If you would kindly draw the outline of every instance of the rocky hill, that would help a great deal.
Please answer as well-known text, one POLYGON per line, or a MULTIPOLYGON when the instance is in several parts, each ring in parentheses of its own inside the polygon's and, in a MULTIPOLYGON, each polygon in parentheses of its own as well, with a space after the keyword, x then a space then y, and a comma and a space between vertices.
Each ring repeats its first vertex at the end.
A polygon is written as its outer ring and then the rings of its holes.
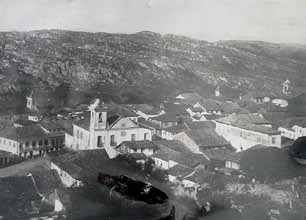
POLYGON ((94 94, 98 93, 111 97, 120 102, 138 102, 155 101, 179 91, 195 90, 204 95, 209 95, 217 85, 226 88, 243 91, 257 89, 281 92, 281 84, 287 77, 292 81, 295 90, 303 90, 306 86, 306 46, 300 45, 285 45, 260 42, 238 41, 223 41, 212 43, 180 36, 168 35, 162 35, 148 31, 131 34, 92 33, 55 30, 42 30, 27 32, 0 32, 0 95, 3 100, 7 100, 14 95, 18 94, 23 95, 31 88, 53 89, 66 82, 75 90, 94 94))

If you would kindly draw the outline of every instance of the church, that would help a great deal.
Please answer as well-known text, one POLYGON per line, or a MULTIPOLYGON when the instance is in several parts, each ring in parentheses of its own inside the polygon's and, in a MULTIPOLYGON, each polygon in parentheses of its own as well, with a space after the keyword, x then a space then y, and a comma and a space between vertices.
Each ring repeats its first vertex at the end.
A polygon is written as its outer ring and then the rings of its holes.
POLYGON ((116 157, 118 153, 115 149, 120 144, 125 141, 129 141, 152 140, 152 131, 149 129, 140 126, 136 121, 131 118, 125 116, 119 115, 108 115, 108 108, 100 99, 96 99, 89 107, 89 109, 86 113, 84 119, 78 120, 80 121, 73 122, 73 142, 72 146, 73 150, 84 150, 104 148, 107 152, 110 158, 116 157))

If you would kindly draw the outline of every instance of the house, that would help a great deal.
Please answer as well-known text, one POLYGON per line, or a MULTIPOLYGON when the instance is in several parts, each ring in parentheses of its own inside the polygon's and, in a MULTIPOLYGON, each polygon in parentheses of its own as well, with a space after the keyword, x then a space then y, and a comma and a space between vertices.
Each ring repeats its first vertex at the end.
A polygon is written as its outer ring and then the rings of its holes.
POLYGON ((173 140, 175 135, 177 135, 177 134, 187 130, 198 129, 214 129, 215 127, 215 123, 211 121, 193 121, 189 122, 185 122, 174 126, 161 129, 162 130, 161 133, 162 134, 161 138, 164 139, 169 140, 173 140))
POLYGON ((197 102, 193 107, 196 108, 202 108, 204 112, 204 114, 221 114, 223 111, 220 105, 220 102, 212 99, 202 99, 202 100, 197 102))
POLYGON ((121 142, 128 141, 152 140, 152 133, 150 129, 141 126, 135 121, 125 117, 118 115, 108 115, 108 108, 99 100, 101 99, 96 99, 94 103, 89 106, 89 111, 85 114, 84 118, 76 122, 73 122, 73 145, 72 149, 76 150, 80 150, 97 149, 106 148, 109 155, 112 158, 118 155, 118 152, 113 148, 123 143, 121 142))
POLYGON ((177 115, 169 113, 166 113, 156 117, 150 117, 152 118, 148 119, 154 123, 158 124, 161 128, 165 128, 174 126, 178 124, 179 122, 177 115))
POLYGON ((120 144, 117 148, 118 151, 122 153, 142 153, 146 155, 146 156, 150 156, 155 153, 158 149, 158 147, 151 141, 145 140, 141 140, 143 141, 125 141, 120 144))
POLYGON ((191 168, 180 164, 178 164, 172 167, 168 170, 168 177, 170 182, 174 182, 178 181, 178 182, 182 180, 185 176, 192 174, 194 171, 195 173, 194 169, 191 168))
POLYGON ((231 146, 228 141, 224 138, 216 133, 215 130, 211 129, 201 130, 203 129, 195 129, 191 130, 188 130, 180 133, 174 136, 174 140, 177 140, 182 142, 185 146, 189 148, 189 150, 195 153, 200 153, 202 149, 211 148, 226 147, 231 148, 231 146))
POLYGON ((240 169, 240 159, 239 154, 228 148, 224 147, 220 148, 207 148, 201 149, 201 153, 202 152, 204 156, 208 158, 210 162, 210 169, 214 170, 216 168, 228 168, 238 170, 240 169))
POLYGON ((159 116, 150 118, 149 121, 155 124, 159 128, 156 128, 156 136, 160 138, 165 139, 169 138, 167 133, 164 129, 175 126, 179 124, 179 120, 177 116, 173 114, 166 113, 159 116))
POLYGON ((151 117, 155 117, 165 113, 162 109, 158 108, 157 107, 146 104, 131 104, 126 106, 129 110, 134 112, 141 117, 145 119, 147 119, 151 117))
POLYGON ((181 152, 172 149, 170 148, 165 147, 161 148, 151 156, 153 159, 157 167, 162 168, 160 169, 168 170, 178 164, 186 166, 190 168, 195 168, 199 166, 206 168, 208 161, 202 154, 197 154, 189 151, 181 152))
POLYGON ((216 132, 223 137, 235 148, 240 151, 245 150, 255 145, 260 144, 270 146, 281 147, 281 136, 279 131, 272 127, 271 122, 267 121, 261 114, 254 113, 256 114, 237 114, 218 119, 216 119, 216 132))
POLYGON ((11 153, 18 156, 28 158, 37 155, 42 155, 50 151, 54 150, 58 150, 62 148, 63 139, 62 137, 57 139, 57 136, 49 132, 44 129, 39 125, 31 125, 24 127, 10 127, 3 129, 0 133, 0 149, 11 153))
POLYGON ((306 117, 292 117, 288 118, 283 121, 278 129, 281 133, 282 136, 292 140, 295 140, 300 137, 305 136, 306 136, 306 117))

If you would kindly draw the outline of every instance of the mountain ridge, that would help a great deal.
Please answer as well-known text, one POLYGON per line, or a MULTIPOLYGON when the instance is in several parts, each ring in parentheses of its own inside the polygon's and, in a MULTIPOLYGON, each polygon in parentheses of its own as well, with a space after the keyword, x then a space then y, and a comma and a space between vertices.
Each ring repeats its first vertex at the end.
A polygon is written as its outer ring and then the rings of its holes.
POLYGON ((12 93, 24 93, 34 87, 53 89, 63 83, 69 83, 75 90, 90 92, 107 92, 108 88, 120 102, 127 102, 134 99, 140 102, 157 101, 177 92, 194 90, 203 95, 211 95, 216 86, 226 87, 243 92, 250 90, 263 90, 281 93, 281 84, 287 77, 291 80, 295 90, 302 92, 306 86, 305 74, 306 70, 306 47, 257 41, 225 41, 211 42, 170 34, 161 34, 149 31, 145 31, 129 34, 117 34, 101 32, 92 33, 53 29, 22 32, 0 32, 0 97, 12 93))

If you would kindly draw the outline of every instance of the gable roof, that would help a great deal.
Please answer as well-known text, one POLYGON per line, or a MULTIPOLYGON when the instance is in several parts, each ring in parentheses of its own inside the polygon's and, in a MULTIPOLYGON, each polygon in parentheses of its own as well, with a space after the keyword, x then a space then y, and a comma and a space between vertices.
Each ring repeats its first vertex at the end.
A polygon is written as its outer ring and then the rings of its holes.
POLYGON ((191 138, 199 147, 206 148, 212 148, 219 147, 230 146, 229 142, 228 142, 221 136, 216 133, 215 130, 211 129, 202 130, 198 129, 195 129, 191 130, 185 131, 185 134, 191 138))
POLYGON ((216 119, 217 122, 248 130, 250 130, 261 133, 269 134, 271 135, 276 134, 280 134, 280 132, 275 129, 271 127, 263 126, 265 124, 270 124, 270 122, 263 117, 258 114, 241 114, 239 115, 232 115, 222 118, 216 119))

